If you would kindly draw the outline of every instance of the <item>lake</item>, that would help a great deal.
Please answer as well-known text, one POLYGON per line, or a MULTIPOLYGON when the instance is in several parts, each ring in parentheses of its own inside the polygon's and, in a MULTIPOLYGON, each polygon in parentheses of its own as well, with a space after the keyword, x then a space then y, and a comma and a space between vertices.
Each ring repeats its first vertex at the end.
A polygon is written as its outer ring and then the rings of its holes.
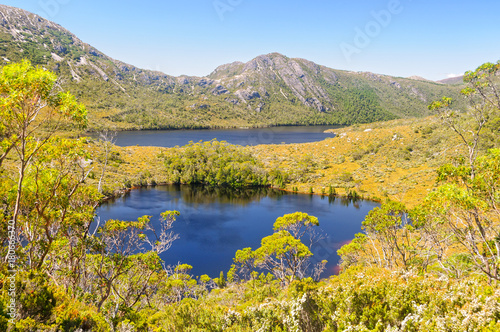
POLYGON ((182 146, 188 144, 190 140, 194 142, 203 141, 208 141, 215 138, 220 141, 226 141, 232 144, 243 145, 278 144, 303 143, 319 141, 329 137, 334 137, 335 135, 331 133, 323 133, 326 129, 338 128, 341 126, 282 126, 278 127, 243 129, 200 130, 158 130, 130 131, 118 132, 116 138, 115 144, 119 146, 154 146, 167 147, 182 146))
POLYGON ((96 211, 101 220, 114 219, 132 221, 143 215, 152 215, 152 221, 158 221, 161 212, 168 210, 176 210, 181 213, 174 225, 173 231, 181 237, 173 243, 172 247, 160 256, 168 264, 186 263, 193 266, 192 274, 196 275, 207 274, 211 277, 217 277, 221 271, 227 272, 231 266, 234 255, 237 250, 247 247, 258 248, 262 238, 273 233, 272 226, 276 219, 285 214, 300 211, 318 217, 320 225, 318 229, 325 233, 325 238, 312 249, 315 261, 328 260, 327 270, 322 277, 338 273, 337 266, 339 258, 335 251, 353 238, 354 234, 361 231, 361 223, 368 212, 380 204, 369 201, 358 201, 354 203, 344 198, 331 198, 323 196, 290 193, 268 188, 260 188, 237 190, 184 185, 164 185, 160 186, 136 189, 124 196, 104 203, 96 211))

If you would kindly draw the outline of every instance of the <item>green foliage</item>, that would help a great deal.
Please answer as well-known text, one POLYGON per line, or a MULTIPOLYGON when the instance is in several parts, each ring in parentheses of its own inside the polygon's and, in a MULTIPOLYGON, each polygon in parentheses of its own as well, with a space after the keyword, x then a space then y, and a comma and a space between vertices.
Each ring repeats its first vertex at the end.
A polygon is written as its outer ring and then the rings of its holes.
POLYGON ((336 194, 336 189, 331 185, 329 185, 328 194, 330 196, 335 196, 336 194))
POLYGON ((86 110, 84 106, 76 102, 74 96, 67 92, 60 92, 54 95, 53 90, 56 79, 56 75, 39 67, 33 67, 29 61, 23 60, 22 62, 9 64, 3 67, 0 75, 1 115, 1 130, 7 138, 15 133, 28 121, 34 121, 36 117, 42 110, 49 112, 44 114, 50 121, 51 117, 63 116, 72 120, 80 124, 85 125, 86 117, 86 110), (49 109, 44 107, 46 104, 52 107, 49 109))
POLYGON ((159 254, 169 249, 171 244, 179 237, 171 231, 176 216, 180 214, 176 211, 167 211, 161 214, 160 222, 153 229, 150 224, 150 216, 144 216, 135 221, 108 220, 104 226, 99 228, 98 235, 90 236, 88 248, 90 252, 87 256, 86 274, 93 276, 88 282, 97 289, 89 299, 96 305, 98 309, 109 313, 114 312, 113 317, 118 313, 124 315, 145 298, 153 298, 158 297, 172 301, 180 301, 185 295, 191 292, 190 287, 196 284, 196 280, 192 280, 191 276, 187 274, 193 267, 187 264, 181 264, 169 273, 164 272, 159 254), (158 283, 164 289, 158 293, 158 283))
POLYGON ((18 301, 23 310, 20 317, 25 318, 29 317, 37 321, 43 322, 49 319, 56 304, 56 300, 50 287, 42 275, 29 275, 25 283, 19 282, 17 286, 19 293, 18 301))
POLYGON ((224 276, 224 272, 222 271, 221 270, 219 278, 215 278, 214 281, 216 285, 220 288, 222 288, 226 287, 227 283, 227 282, 224 276))
POLYGON ((340 106, 346 119, 345 123, 365 123, 379 121, 395 119, 397 117, 383 109, 380 104, 380 99, 376 94, 373 89, 366 87, 368 88, 361 88, 339 89, 337 93, 337 100, 340 100, 340 106))
MULTIPOLYGON (((234 260, 244 278, 248 278, 255 279, 255 273, 254 268, 265 269, 286 284, 295 280, 307 277, 312 273, 309 270, 309 259, 313 255, 310 249, 316 238, 316 234, 312 232, 312 228, 319 225, 318 219, 305 213, 297 212, 291 214, 287 214, 281 217, 277 218, 273 226, 274 232, 272 235, 265 237, 261 240, 261 246, 254 251, 250 248, 245 248, 236 252, 234 260), (309 233, 310 246, 305 245, 300 239, 309 233)), ((322 263, 321 273, 324 266, 322 263)))
POLYGON ((462 249, 469 253, 468 259, 462 256, 452 256, 445 264, 452 264, 450 273, 461 276, 464 272, 454 271, 458 262, 467 272, 469 268, 467 262, 475 264, 476 269, 493 279, 500 279, 499 273, 498 258, 500 254, 498 248, 499 244, 498 239, 500 220, 496 208, 500 199, 498 191, 500 184, 500 149, 492 149, 485 155, 478 158, 474 163, 474 176, 472 176, 471 168, 460 164, 456 166, 446 165, 439 170, 439 179, 445 183, 429 194, 422 206, 423 212, 423 225, 430 225, 438 224, 452 234, 462 249))
MULTIPOLYGON (((23 243, 17 251, 20 266, 16 295, 20 316, 11 330, 16 331, 243 331, 387 331, 498 331, 500 317, 498 279, 500 255, 498 214, 500 173, 500 149, 492 149, 486 154, 474 148, 469 158, 460 158, 438 170, 439 187, 429 194, 424 203, 410 211, 401 203, 389 201, 370 212, 363 223, 364 233, 337 251, 342 257, 342 275, 317 283, 310 267, 313 239, 309 237, 319 220, 305 213, 295 212, 275 219, 273 234, 262 239, 260 248, 238 250, 228 274, 212 279, 203 274, 198 280, 190 274, 192 266, 185 264, 166 268, 159 257, 177 237, 170 230, 179 212, 167 211, 161 214, 160 227, 152 229, 149 215, 133 221, 109 220, 92 235, 89 231, 99 193, 85 181, 90 171, 90 160, 95 160, 85 139, 71 140, 55 136, 55 129, 73 125, 86 125, 85 109, 70 94, 52 93, 53 75, 24 63, 4 68, 0 78, 3 117, 0 121, 1 150, 0 215, 2 242, 7 243, 7 220, 15 215, 23 243), (41 107, 34 119, 20 111, 34 101, 45 100, 52 108, 41 107), (23 126, 31 131, 31 135, 19 136, 23 126), (23 148, 28 153, 14 155, 23 148)), ((164 156, 168 175, 175 182, 197 183, 234 187, 272 185, 283 187, 289 177, 276 168, 268 173, 246 149, 228 145, 224 142, 211 141, 174 149, 164 156)), ((331 89, 348 89, 348 96, 342 105, 347 109, 359 103, 363 105, 356 119, 362 121, 386 115, 384 103, 374 91, 353 79, 344 87, 335 86, 331 89)), ((487 64, 465 76, 470 85, 462 94, 476 100, 491 86, 484 80, 496 75, 499 65, 487 64)), ((1 263, 0 329, 6 330, 6 304, 10 299, 6 291, 6 263, 1 263)), ((61 34, 59 55, 78 58, 81 54, 73 39, 61 34)), ((351 198, 359 194, 350 185, 360 176, 354 171, 339 176, 351 198)), ((296 162, 299 177, 317 166, 310 156, 296 162)), ((353 159, 364 160, 380 148, 375 143, 352 154, 353 159)), ((402 158, 414 158, 420 146, 411 144, 394 152, 402 158)), ((454 124, 468 124, 466 116, 447 113, 445 117, 454 124)), ((33 45, 26 51, 42 61, 46 55, 33 45)), ((439 132, 435 127, 418 129, 429 138, 439 132)), ((496 123, 484 122, 483 127, 494 132, 496 123)), ((448 100, 443 100, 435 109, 451 106, 448 100)), ((335 188, 329 185, 328 194, 335 195, 335 188)), ((269 112, 280 111, 279 107, 269 106, 269 112)), ((8 38, 0 34, 0 47, 8 38)), ((106 102, 111 103, 119 98, 110 97, 106 102)), ((495 112, 489 112, 490 119, 495 119, 495 112)), ((149 123, 147 116, 138 121, 149 123)), ((297 100, 289 103, 296 108, 297 100)))
POLYGON ((227 308, 216 304, 208 304, 202 303, 193 299, 183 299, 180 303, 167 306, 164 310, 155 312, 147 317, 147 324, 146 328, 153 331, 203 331, 218 332, 227 331, 226 326, 226 317, 227 308))
POLYGON ((345 270, 351 266, 353 266, 359 263, 363 254, 364 250, 364 246, 367 241, 367 236, 362 233, 356 233, 354 239, 347 244, 343 245, 336 253, 341 257, 341 261, 340 266, 345 270))
MULTIPOLYGON (((32 331, 35 329, 41 331, 52 331, 56 330, 65 331, 75 331, 79 329, 83 329, 104 332, 110 331, 109 327, 103 315, 99 314, 94 307, 74 299, 68 294, 64 288, 54 285, 50 280, 48 275, 37 273, 27 273, 22 271, 18 271, 16 286, 16 303, 19 315, 15 320, 15 325, 12 325, 12 331, 32 331)), ((5 303, 10 300, 4 291, 0 297, 0 302, 5 303)), ((6 324, 4 330, 7 331, 6 324)))
POLYGON ((255 254, 257 259, 256 260, 257 264, 262 264, 271 256, 275 256, 279 260, 285 260, 285 256, 289 255, 295 258, 300 259, 311 256, 312 254, 307 246, 301 243, 300 240, 296 239, 287 231, 277 231, 273 235, 263 238, 261 242, 261 247, 256 250, 255 254))
POLYGON ((319 226, 319 221, 317 217, 311 216, 306 213, 300 212, 294 212, 296 213, 286 214, 284 216, 277 218, 273 226, 273 231, 279 231, 284 230, 290 232, 296 239, 300 239, 308 232, 310 232, 313 226, 319 226))
POLYGON ((260 277, 255 280, 219 291, 201 299, 187 299, 178 304, 170 306, 148 318, 148 326, 167 330, 248 331, 340 331, 349 329, 365 331, 384 331, 395 329, 402 331, 476 331, 491 329, 497 325, 499 312, 497 298, 498 290, 488 287, 482 282, 476 279, 471 279, 465 282, 439 280, 429 276, 420 276, 410 273, 399 274, 383 269, 348 269, 344 274, 318 285, 307 279, 292 282, 289 286, 263 299, 242 297, 242 294, 256 294, 262 290, 265 284, 260 277), (222 305, 238 301, 239 305, 222 305))
POLYGON ((353 173, 347 172, 343 172, 338 178, 340 181, 348 183, 354 181, 352 174, 353 173))
POLYGON ((174 270, 175 272, 180 273, 185 273, 191 271, 193 267, 191 265, 187 264, 181 264, 177 266, 176 266, 174 270))
MULTIPOLYGON (((45 206, 53 197, 45 195, 45 200, 35 209, 31 205, 33 201, 23 199, 23 195, 31 193, 25 190, 25 184, 29 185, 41 178, 49 184, 59 170, 62 179, 54 179, 51 184, 53 192, 62 187, 66 193, 70 193, 69 198, 76 192, 87 176, 85 166, 81 166, 81 161, 86 157, 84 148, 81 141, 76 143, 54 137, 57 130, 66 125, 73 125, 86 126, 86 110, 84 106, 77 103, 74 97, 70 94, 62 92, 54 93, 56 75, 39 67, 33 67, 29 61, 24 60, 19 63, 12 63, 1 68, 0 78, 0 168, 6 159, 12 157, 16 166, 19 170, 17 175, 9 175, 10 179, 17 182, 15 197, 10 196, 4 214, 17 225, 19 219, 34 210, 37 217, 44 216, 47 230, 54 218, 45 212, 50 209, 45 206), (80 175, 75 170, 79 162, 80 175), (21 204, 25 204, 26 209, 21 210, 21 204), (51 167, 44 169, 48 163, 51 167)), ((33 243, 38 234, 27 232, 29 242, 33 243)), ((40 192, 36 186, 35 196, 40 192)), ((49 244, 52 236, 48 233, 49 244)))
POLYGON ((164 157, 165 161, 167 177, 169 181, 174 183, 203 184, 211 186, 228 186, 232 187, 265 186, 270 184, 283 185, 283 177, 279 171, 274 174, 268 174, 260 163, 248 152, 244 148, 215 140, 206 142, 191 143, 184 147, 171 149, 164 157))
POLYGON ((346 196, 347 198, 352 200, 355 201, 360 199, 361 197, 356 190, 352 189, 350 190, 349 190, 346 196))

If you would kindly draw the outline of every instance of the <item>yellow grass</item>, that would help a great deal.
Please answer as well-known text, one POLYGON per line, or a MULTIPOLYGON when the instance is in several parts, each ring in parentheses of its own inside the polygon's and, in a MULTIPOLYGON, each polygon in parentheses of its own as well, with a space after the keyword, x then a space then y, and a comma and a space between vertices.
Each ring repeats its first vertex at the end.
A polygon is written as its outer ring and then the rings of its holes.
MULTIPOLYGON (((424 119, 401 120, 347 127, 333 130, 338 136, 318 142, 299 144, 261 145, 249 147, 252 152, 269 170, 276 168, 289 173, 296 173, 300 167, 307 167, 308 171, 298 181, 287 184, 286 191, 298 186, 299 192, 309 193, 312 186, 314 193, 328 192, 329 185, 333 186, 338 194, 343 195, 349 190, 355 190, 365 198, 382 200, 387 197, 405 203, 410 207, 419 203, 435 185, 435 169, 441 164, 460 153, 460 149, 449 149, 450 146, 458 145, 454 136, 442 127, 437 119, 431 117, 424 119), (348 173, 352 176, 352 181, 345 181, 342 176, 348 173), (427 128, 434 128, 432 133, 424 133, 427 128), (377 146, 376 151, 369 150, 372 146, 377 146), (356 153, 360 153, 361 157, 356 158, 356 153)), ((119 187, 126 177, 134 186, 142 181, 158 183, 165 182, 162 159, 157 156, 168 148, 132 146, 123 148, 115 147, 123 162, 108 169, 107 180, 114 182, 113 188, 119 187)))

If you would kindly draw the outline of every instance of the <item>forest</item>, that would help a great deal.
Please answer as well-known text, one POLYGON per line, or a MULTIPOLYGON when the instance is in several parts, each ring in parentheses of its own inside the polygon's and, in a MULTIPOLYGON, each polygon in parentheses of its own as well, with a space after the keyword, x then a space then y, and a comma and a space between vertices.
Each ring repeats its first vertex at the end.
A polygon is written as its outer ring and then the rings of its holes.
MULTIPOLYGON (((371 124, 370 130, 349 127, 336 137, 315 145, 338 143, 345 146, 349 135, 390 132, 388 138, 375 144, 372 138, 356 141, 352 150, 339 153, 330 148, 298 157, 283 148, 299 151, 300 144, 290 147, 240 147, 216 141, 194 143, 170 149, 117 148, 106 134, 94 140, 80 134, 88 124, 87 108, 72 94, 55 88, 56 75, 26 60, 0 68, 0 232, 2 261, 0 265, 0 331, 452 331, 498 331, 500 327, 500 190, 500 149, 498 135, 500 120, 499 63, 486 63, 465 74, 459 105, 468 104, 468 109, 455 109, 455 101, 445 96, 429 105, 433 120, 414 120, 411 132, 394 132, 394 122, 371 124), (109 220, 95 228, 95 210, 101 201, 124 188, 157 183, 199 183, 215 187, 271 186, 289 190, 330 195, 356 195, 380 201, 381 205, 368 213, 356 238, 339 249, 341 273, 327 278, 320 278, 326 261, 313 263, 314 230, 319 220, 312 214, 294 212, 276 216, 271 235, 261 239, 260 248, 242 248, 234 253, 233 266, 215 278, 191 275, 191 265, 165 266, 159 255, 172 247, 178 236, 172 228, 182 211, 165 211, 157 221, 146 215, 132 221, 109 220), (422 183, 413 182, 413 187, 393 188, 380 173, 377 187, 382 196, 369 191, 375 170, 388 156, 384 149, 391 152, 398 172, 413 170, 422 183), (431 148, 445 146, 449 154, 431 148), (277 158, 281 152, 289 158, 277 158)), ((344 101, 346 109, 361 99, 367 109, 381 110, 376 97, 366 90, 353 91, 344 101)), ((362 109, 359 121, 367 120, 362 109)))

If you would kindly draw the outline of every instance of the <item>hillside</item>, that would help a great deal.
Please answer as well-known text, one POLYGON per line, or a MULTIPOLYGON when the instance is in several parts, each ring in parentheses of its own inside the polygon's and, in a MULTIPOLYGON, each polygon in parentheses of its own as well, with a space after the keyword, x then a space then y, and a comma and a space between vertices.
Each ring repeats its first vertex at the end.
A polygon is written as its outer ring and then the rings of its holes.
POLYGON ((283 104, 299 105, 314 109, 323 114, 331 114, 341 120, 337 123, 370 122, 380 119, 384 120, 399 117, 418 116, 427 115, 427 106, 429 102, 444 94, 455 95, 459 89, 451 89, 429 81, 419 81, 409 78, 398 78, 366 72, 351 72, 336 70, 319 65, 304 59, 294 59, 288 58, 278 53, 274 53, 266 55, 261 55, 246 63, 237 62, 218 67, 209 77, 220 82, 220 84, 238 96, 240 100, 253 105, 257 111, 265 107, 267 99, 272 102, 266 106, 272 110, 283 104))
POLYGON ((462 74, 461 76, 453 77, 445 79, 439 80, 438 83, 453 85, 458 84, 462 84, 464 76, 462 74))
POLYGON ((429 82, 381 75, 365 72, 349 72, 331 69, 303 59, 292 59, 277 53, 259 56, 246 63, 236 62, 220 66, 207 77, 171 76, 158 72, 140 69, 107 56, 59 25, 21 9, 0 5, 0 58, 3 64, 25 58, 56 72, 60 79, 60 85, 75 94, 90 110, 90 122, 93 129, 104 126, 122 129, 169 128, 195 128, 305 124, 346 124, 377 121, 403 117, 427 115, 427 104, 443 95, 456 96, 460 88, 429 82))
MULTIPOLYGON (((258 57, 247 63, 234 63, 217 68, 208 78, 178 77, 144 71, 105 56, 59 26, 17 9, 2 6, 1 37, 5 63, 27 56, 40 66, 24 61, 6 66, 0 73, 0 197, 1 201, 0 246, 0 331, 135 331, 309 331, 500 331, 500 117, 500 63, 486 63, 467 74, 466 98, 472 106, 469 112, 454 112, 447 97, 431 105, 434 116, 357 124, 335 129, 336 136, 312 143, 264 145, 245 147, 212 141, 171 148, 131 146, 118 148, 108 139, 66 138, 76 131, 59 132, 61 128, 78 128, 87 122, 85 108, 68 93, 52 94, 69 87, 90 107, 92 125, 124 128, 225 125, 336 121, 360 121, 425 114, 435 91, 455 92, 460 87, 371 74, 338 71, 275 53, 258 57), (96 217, 96 209, 104 198, 136 187, 162 183, 206 184, 214 191, 234 188, 237 197, 219 196, 241 208, 241 187, 271 185, 293 192, 320 194, 323 199, 360 209, 364 203, 357 198, 377 199, 382 204, 367 213, 360 230, 349 243, 340 240, 346 216, 335 209, 327 210, 338 230, 327 239, 317 233, 319 205, 304 213, 289 205, 290 212, 271 207, 276 218, 270 233, 250 248, 240 241, 230 222, 209 213, 222 205, 197 201, 206 191, 189 190, 191 201, 175 211, 163 211, 157 219, 143 202, 147 199, 159 207, 170 208, 175 196, 146 197, 123 207, 123 220, 96 217), (215 276, 194 274, 193 266, 174 251, 167 252, 178 264, 170 266, 161 257, 181 235, 181 221, 200 239, 239 243, 231 267, 215 276), (340 257, 339 274, 322 280, 327 256, 336 252, 340 257), (191 208, 202 216, 208 232, 188 218, 191 208), (224 236, 215 236, 220 227, 211 222, 214 217, 230 228, 224 236), (53 69, 60 75, 60 81, 43 67, 53 69), (130 212, 133 206, 142 216, 130 212)), ((249 224, 262 221, 261 213, 251 213, 249 224)), ((220 250, 215 244, 209 252, 220 250)), ((193 247, 194 254, 203 248, 193 247)))

